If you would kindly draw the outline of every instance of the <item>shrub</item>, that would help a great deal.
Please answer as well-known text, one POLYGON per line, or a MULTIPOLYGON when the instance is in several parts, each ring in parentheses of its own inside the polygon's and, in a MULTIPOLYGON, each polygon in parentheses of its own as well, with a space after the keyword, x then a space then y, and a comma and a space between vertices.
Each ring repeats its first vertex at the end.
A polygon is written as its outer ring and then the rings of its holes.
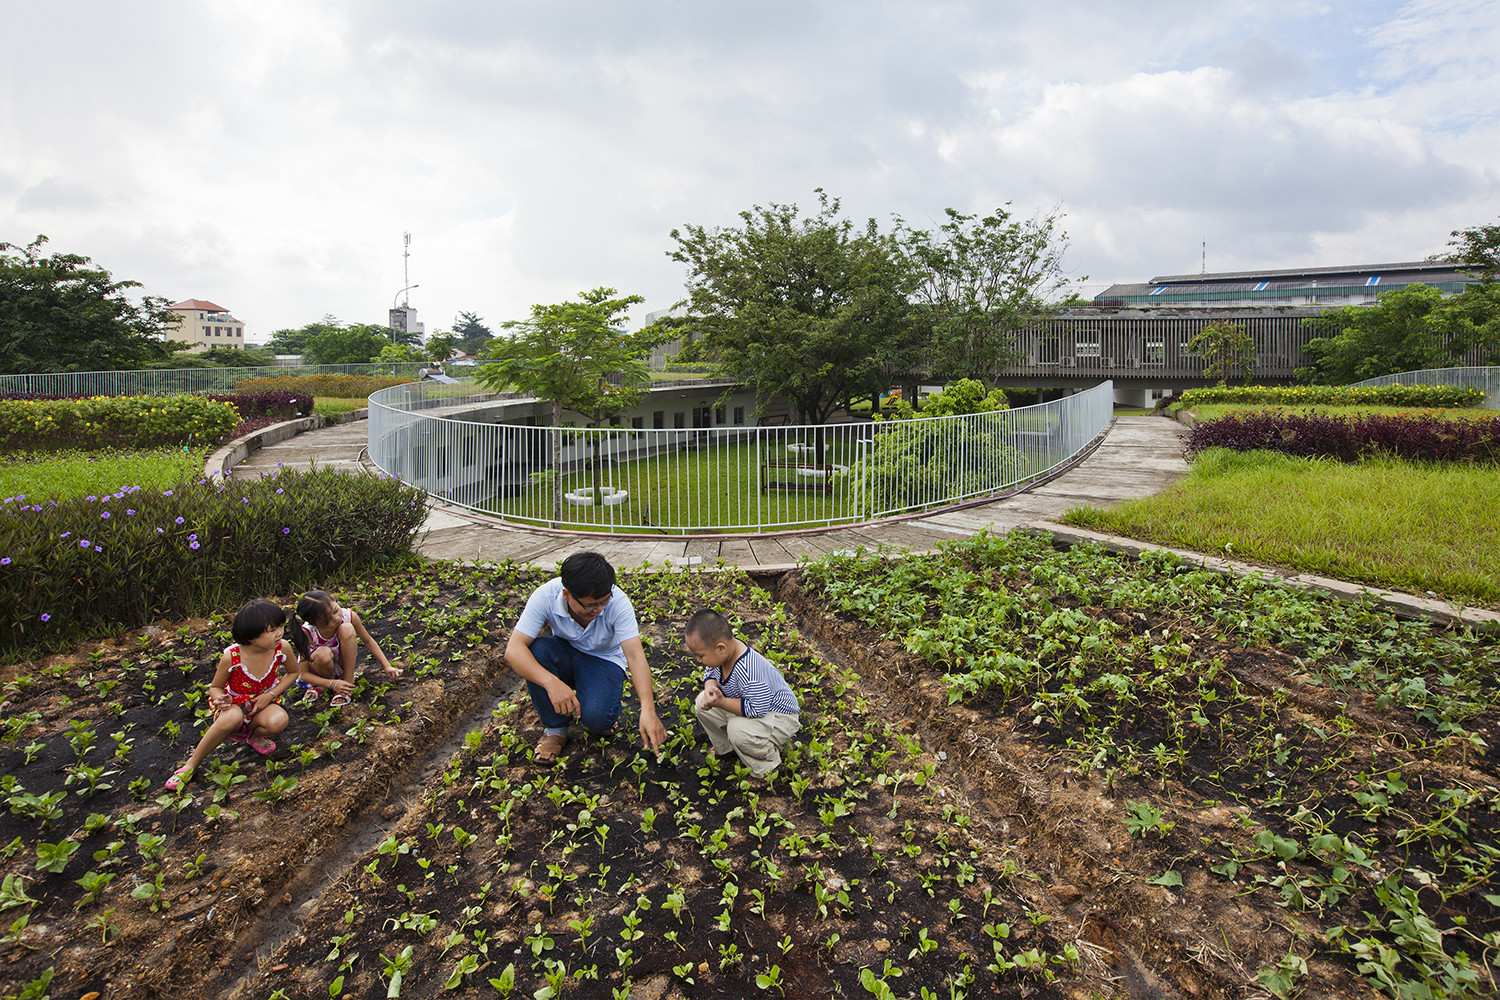
POLYGON ((334 470, 289 471, 254 481, 190 481, 170 490, 150 492, 128 487, 103 496, 42 504, 15 496, 0 503, 0 647, 14 647, 122 627, 136 627, 162 616, 182 616, 252 598, 305 588, 333 573, 358 570, 409 553, 411 536, 425 518, 424 494, 398 480, 345 474, 334 470))
POLYGON ((239 393, 297 393, 318 397, 363 398, 376 391, 397 385, 415 382, 414 378, 403 376, 373 376, 338 374, 318 374, 314 375, 286 375, 246 379, 236 384, 235 391, 239 393))
POLYGON ((269 418, 284 420, 311 415, 314 402, 312 395, 304 391, 277 391, 222 393, 211 393, 207 397, 216 401, 230 403, 236 407, 242 419, 248 421, 269 418))
POLYGON ((1481 404, 1486 396, 1481 390, 1449 386, 1415 385, 1368 386, 1364 387, 1312 385, 1280 387, 1253 386, 1200 388, 1186 391, 1174 402, 1189 408, 1196 405, 1223 404, 1238 404, 1272 406, 1344 405, 1377 405, 1427 407, 1473 407, 1481 404))
POLYGON ((1261 413, 1230 416, 1199 424, 1190 432, 1186 452, 1193 456, 1209 448, 1222 447, 1238 451, 1265 450, 1306 457, 1326 457, 1351 462, 1374 455, 1385 454, 1409 460, 1492 462, 1500 460, 1500 420, 1449 420, 1433 415, 1372 415, 1351 418, 1318 414, 1308 415, 1261 413))
POLYGON ((231 432, 240 421, 240 415, 232 405, 197 396, 185 395, 168 397, 146 396, 43 400, 0 400, 0 450, 44 451, 70 449, 145 448, 169 445, 205 444, 231 432))

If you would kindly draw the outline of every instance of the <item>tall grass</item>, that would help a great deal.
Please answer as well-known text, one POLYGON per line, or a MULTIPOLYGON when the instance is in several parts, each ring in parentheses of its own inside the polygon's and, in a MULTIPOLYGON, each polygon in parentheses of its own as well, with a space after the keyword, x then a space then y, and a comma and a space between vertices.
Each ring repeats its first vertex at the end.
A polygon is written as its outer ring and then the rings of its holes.
POLYGON ((23 495, 33 502, 73 499, 113 492, 127 486, 139 486, 144 490, 159 491, 201 474, 206 456, 203 449, 184 450, 181 446, 127 451, 91 452, 77 451, 42 455, 12 454, 0 458, 0 497, 23 495))
POLYGON ((1063 518, 1067 523, 1165 544, 1410 592, 1433 592, 1456 602, 1500 606, 1500 475, 1493 466, 1404 462, 1379 458, 1354 464, 1269 453, 1209 449, 1194 462, 1189 475, 1161 494, 1125 503, 1113 509, 1077 508, 1063 518))

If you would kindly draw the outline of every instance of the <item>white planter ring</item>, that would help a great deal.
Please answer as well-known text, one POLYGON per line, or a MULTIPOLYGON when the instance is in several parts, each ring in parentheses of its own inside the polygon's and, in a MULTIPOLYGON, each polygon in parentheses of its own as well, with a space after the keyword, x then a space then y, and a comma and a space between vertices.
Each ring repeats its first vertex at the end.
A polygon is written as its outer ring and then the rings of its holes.
MULTIPOLYGON (((596 505, 596 498, 592 487, 582 487, 564 494, 565 501, 572 506, 588 507, 596 505)), ((611 487, 601 487, 599 491, 601 498, 598 502, 605 506, 613 506, 621 504, 628 500, 628 491, 611 487)))
POLYGON ((842 475, 848 472, 848 465, 835 464, 828 468, 809 466, 800 466, 795 470, 798 476, 810 478, 825 478, 830 475, 842 475))
POLYGON ((787 444, 787 452, 794 454, 810 454, 815 450, 813 445, 798 443, 787 444))

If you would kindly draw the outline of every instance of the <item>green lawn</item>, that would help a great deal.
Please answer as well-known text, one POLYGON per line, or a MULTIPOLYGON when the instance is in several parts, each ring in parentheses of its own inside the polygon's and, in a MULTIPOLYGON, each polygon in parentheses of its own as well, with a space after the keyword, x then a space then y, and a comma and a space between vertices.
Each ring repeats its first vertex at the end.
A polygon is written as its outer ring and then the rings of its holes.
POLYGON ((1459 603, 1500 607, 1500 471, 1496 467, 1375 460, 1354 464, 1260 452, 1240 453, 1211 448, 1194 462, 1189 475, 1159 495, 1128 502, 1108 511, 1085 507, 1069 512, 1065 522, 1135 538, 1420 594, 1430 591, 1459 603))
POLYGON ((313 413, 328 416, 339 416, 352 411, 367 408, 368 400, 364 397, 343 398, 339 397, 315 397, 313 413))
POLYGON ((97 453, 71 452, 39 455, 15 454, 0 457, 0 497, 22 496, 34 503, 49 500, 60 500, 118 491, 123 487, 138 486, 145 490, 165 490, 189 478, 201 476, 205 460, 204 451, 169 447, 156 449, 97 453))

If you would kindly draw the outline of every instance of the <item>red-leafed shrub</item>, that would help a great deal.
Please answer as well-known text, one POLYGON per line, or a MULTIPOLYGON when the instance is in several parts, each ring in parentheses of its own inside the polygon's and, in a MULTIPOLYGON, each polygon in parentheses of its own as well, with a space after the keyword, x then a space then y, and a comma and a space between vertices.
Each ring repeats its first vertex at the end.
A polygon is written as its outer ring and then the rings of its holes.
POLYGON ((1349 463, 1373 455, 1389 455, 1408 460, 1483 462, 1500 462, 1500 419, 1451 420, 1429 415, 1369 415, 1349 417, 1318 414, 1298 415, 1262 413, 1230 416, 1196 425, 1189 436, 1186 449, 1190 457, 1215 446, 1239 451, 1270 450, 1298 456, 1335 458, 1349 463))
POLYGON ((211 393, 208 398, 235 405, 244 421, 262 418, 274 418, 285 420, 311 415, 314 403, 313 396, 307 392, 287 390, 233 393, 211 393))

